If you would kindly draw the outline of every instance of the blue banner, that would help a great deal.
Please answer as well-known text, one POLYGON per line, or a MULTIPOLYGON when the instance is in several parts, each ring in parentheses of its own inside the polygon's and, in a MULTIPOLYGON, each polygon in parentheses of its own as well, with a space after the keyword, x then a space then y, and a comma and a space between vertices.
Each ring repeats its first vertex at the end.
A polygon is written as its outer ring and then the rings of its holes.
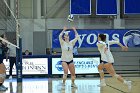
POLYGON ((127 14, 140 14, 140 0, 124 0, 124 13, 127 14))
POLYGON ((70 14, 77 15, 91 15, 91 0, 70 0, 70 14))
POLYGON ((117 15, 117 0, 96 0, 96 15, 117 15))
MULTIPOLYGON (((88 47, 86 48, 92 47, 96 47, 97 40, 98 38, 98 34, 102 33, 107 35, 107 39, 110 40, 119 40, 123 45, 127 45, 129 47, 140 47, 140 30, 132 30, 124 29, 126 30, 122 29, 118 30, 114 29, 110 30, 112 29, 109 29, 105 30, 77 30, 78 33, 80 37, 76 43, 75 47, 76 46, 80 48, 83 48, 88 47)), ((52 37, 52 48, 60 48, 59 35, 62 30, 53 30, 52 37)), ((70 40, 74 39, 75 35, 74 36, 74 32, 73 30, 69 30, 70 32, 69 31, 70 40)), ((113 47, 117 47, 119 45, 113 45, 113 47)))

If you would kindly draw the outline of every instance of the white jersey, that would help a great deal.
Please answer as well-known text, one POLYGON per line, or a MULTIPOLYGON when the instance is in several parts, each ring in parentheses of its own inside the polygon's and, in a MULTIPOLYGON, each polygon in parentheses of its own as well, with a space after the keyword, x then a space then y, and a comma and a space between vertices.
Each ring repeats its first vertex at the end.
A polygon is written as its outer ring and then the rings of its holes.
POLYGON ((75 39, 74 39, 69 42, 65 42, 62 38, 62 34, 60 34, 59 37, 59 39, 61 47, 62 53, 61 57, 61 61, 70 62, 72 59, 73 61, 73 47, 78 39, 79 37, 80 36, 76 35, 75 39))
POLYGON ((108 62, 109 63, 114 63, 114 59, 112 54, 110 50, 110 45, 114 44, 118 44, 119 42, 120 41, 116 41, 112 40, 113 41, 108 41, 108 43, 106 43, 102 41, 98 41, 97 43, 98 49, 101 55, 101 60, 104 61, 108 62), (107 48, 107 51, 105 51, 105 48, 107 48))

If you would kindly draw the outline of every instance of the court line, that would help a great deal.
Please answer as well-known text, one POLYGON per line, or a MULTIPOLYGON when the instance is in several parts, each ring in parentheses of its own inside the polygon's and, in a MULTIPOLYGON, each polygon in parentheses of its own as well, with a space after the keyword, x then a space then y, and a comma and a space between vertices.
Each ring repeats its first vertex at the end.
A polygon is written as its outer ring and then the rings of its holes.
POLYGON ((123 93, 128 93, 124 91, 117 88, 111 86, 107 84, 107 86, 109 86, 110 87, 123 93))

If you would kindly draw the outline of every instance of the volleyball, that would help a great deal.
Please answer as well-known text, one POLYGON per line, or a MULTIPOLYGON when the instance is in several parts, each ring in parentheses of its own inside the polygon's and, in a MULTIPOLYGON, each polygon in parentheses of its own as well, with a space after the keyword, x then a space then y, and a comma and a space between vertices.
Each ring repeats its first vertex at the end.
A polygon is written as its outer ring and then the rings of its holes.
POLYGON ((74 16, 72 15, 68 15, 68 19, 67 17, 68 22, 70 22, 74 21, 74 16))

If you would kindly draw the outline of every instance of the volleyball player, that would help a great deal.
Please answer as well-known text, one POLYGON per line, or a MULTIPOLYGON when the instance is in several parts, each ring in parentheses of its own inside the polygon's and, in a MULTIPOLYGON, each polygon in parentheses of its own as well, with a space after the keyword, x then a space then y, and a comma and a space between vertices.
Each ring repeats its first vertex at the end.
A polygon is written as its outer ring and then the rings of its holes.
POLYGON ((72 27, 72 29, 73 29, 75 33, 75 37, 74 39, 70 41, 69 39, 69 35, 68 33, 70 32, 66 31, 67 29, 68 28, 64 27, 62 32, 60 33, 59 38, 60 43, 62 52, 61 58, 63 70, 64 70, 63 79, 62 88, 65 88, 65 82, 67 78, 68 73, 68 69, 70 71, 71 75, 71 80, 72 84, 71 82, 71 87, 76 88, 77 88, 77 87, 74 82, 76 77, 75 74, 75 67, 73 61, 73 47, 78 39, 79 37, 75 27, 72 27))
POLYGON ((105 68, 109 74, 113 77, 114 77, 121 82, 126 85, 127 85, 129 90, 131 90, 131 81, 127 81, 123 79, 120 75, 116 74, 116 73, 113 66, 114 60, 113 56, 110 50, 110 47, 109 46, 113 44, 115 44, 119 45, 122 49, 122 50, 127 51, 128 49, 127 47, 122 45, 119 41, 112 41, 114 40, 106 42, 106 35, 102 34, 99 34, 98 39, 97 45, 98 49, 101 54, 101 62, 98 67, 98 70, 100 75, 100 79, 101 81, 99 86, 106 86, 106 83, 105 82, 103 69, 105 68))
MULTIPOLYGON (((3 85, 4 81, 6 77, 6 70, 5 66, 3 62, 3 60, 6 54, 7 50, 7 44, 4 42, 0 40, 0 91, 6 91, 8 88, 3 85)), ((5 34, 4 34, 0 36, 3 38, 6 39, 5 34)))

